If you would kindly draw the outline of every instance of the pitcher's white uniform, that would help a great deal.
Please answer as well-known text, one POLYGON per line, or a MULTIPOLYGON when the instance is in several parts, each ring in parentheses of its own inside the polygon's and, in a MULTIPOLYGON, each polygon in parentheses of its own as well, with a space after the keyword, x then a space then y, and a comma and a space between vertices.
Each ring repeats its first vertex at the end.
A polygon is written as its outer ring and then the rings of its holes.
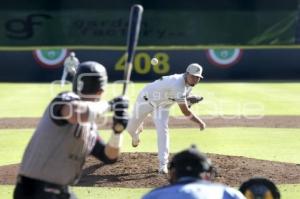
POLYGON ((168 128, 169 108, 175 103, 185 103, 186 97, 191 91, 193 88, 185 83, 184 74, 173 74, 175 75, 165 76, 147 85, 140 93, 137 98, 132 115, 127 126, 127 130, 131 135, 133 137, 137 136, 138 132, 137 133, 138 129, 143 122, 146 117, 151 112, 153 119, 157 132, 158 155, 160 164, 160 166, 167 165, 168 161, 169 151, 169 137, 168 128))

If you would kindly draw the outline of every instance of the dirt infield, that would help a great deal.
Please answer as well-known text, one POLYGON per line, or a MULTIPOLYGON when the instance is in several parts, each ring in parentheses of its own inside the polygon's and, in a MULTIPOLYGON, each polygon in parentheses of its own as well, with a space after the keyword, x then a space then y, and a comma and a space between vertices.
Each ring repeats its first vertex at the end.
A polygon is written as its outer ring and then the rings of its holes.
MULTIPOLYGON (((93 158, 88 158, 84 168, 83 174, 78 186, 120 187, 130 187, 134 188, 141 187, 155 187, 169 183, 166 175, 159 175, 157 171, 157 155, 153 153, 123 153, 119 161, 112 165, 104 165, 93 158)), ((238 186, 245 180, 251 177, 266 177, 279 184, 287 184, 300 183, 300 165, 254 159, 241 157, 208 154, 217 169, 217 174, 215 181, 233 186, 238 186)), ((261 118, 249 117, 228 116, 224 117, 204 118, 208 127, 257 127, 280 128, 300 128, 300 116, 265 116, 261 118)), ((0 118, 0 129, 35 128, 40 118, 0 118)), ((14 184, 19 165, 8 165, 0 167, 0 184, 14 184)), ((169 123, 169 128, 192 128, 197 126, 187 120, 180 117, 175 118, 171 117, 169 123)), ((153 128, 151 118, 147 118, 144 128, 153 128)), ((104 129, 110 128, 111 123, 109 122, 99 128, 104 129)))
MULTIPOLYGON (((248 117, 240 116, 232 116, 228 115, 223 117, 217 116, 212 117, 206 116, 202 117, 207 124, 207 127, 254 127, 277 128, 300 128, 300 116, 265 116, 261 117, 255 116, 246 116, 248 117)), ((0 129, 4 129, 7 128, 11 129, 28 128, 35 128, 40 118, 0 118, 0 129)), ((169 128, 189 128, 198 127, 194 123, 190 121, 183 117, 170 117, 169 122, 169 128)), ((154 126, 151 118, 149 116, 145 121, 144 128, 154 128, 154 126)), ((99 123, 99 128, 104 128, 106 129, 111 128, 111 118, 107 118, 108 123, 107 121, 104 125, 99 123)))
MULTIPOLYGON (((104 165, 94 158, 88 158, 84 168, 83 174, 78 186, 116 187, 138 188, 151 187, 155 187, 168 184, 167 175, 158 174, 157 169, 157 158, 156 154, 150 153, 123 153, 119 161, 112 165, 104 165)), ((287 184, 300 183, 300 165, 268 161, 239 157, 208 154, 217 169, 217 174, 215 181, 227 184, 233 186, 238 186, 245 180, 251 177, 259 176, 268 178, 279 184, 287 184)), ((0 167, 0 184, 15 184, 16 175, 19 165, 9 165, 0 167)))

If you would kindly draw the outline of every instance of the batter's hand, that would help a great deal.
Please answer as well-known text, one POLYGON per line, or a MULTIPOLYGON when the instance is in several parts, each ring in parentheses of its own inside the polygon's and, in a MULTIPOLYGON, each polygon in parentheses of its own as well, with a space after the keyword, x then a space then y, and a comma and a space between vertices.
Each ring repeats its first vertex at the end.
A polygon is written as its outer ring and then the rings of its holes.
POLYGON ((111 111, 115 111, 116 109, 125 108, 123 109, 128 109, 129 103, 128 99, 123 96, 119 96, 114 98, 108 102, 110 106, 111 111))
POLYGON ((126 128, 128 121, 128 101, 125 97, 121 96, 123 97, 118 97, 114 99, 113 109, 114 113, 113 120, 113 128, 114 132, 118 134, 122 133, 125 128, 126 128))

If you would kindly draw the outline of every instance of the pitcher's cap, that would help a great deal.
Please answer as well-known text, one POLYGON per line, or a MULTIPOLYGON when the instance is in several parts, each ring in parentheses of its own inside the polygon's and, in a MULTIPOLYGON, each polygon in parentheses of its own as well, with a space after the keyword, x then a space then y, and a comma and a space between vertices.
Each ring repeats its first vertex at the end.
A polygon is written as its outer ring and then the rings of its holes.
POLYGON ((202 74, 203 70, 202 66, 197 63, 193 63, 189 65, 188 66, 186 70, 186 72, 194 76, 196 76, 202 78, 203 78, 202 74))

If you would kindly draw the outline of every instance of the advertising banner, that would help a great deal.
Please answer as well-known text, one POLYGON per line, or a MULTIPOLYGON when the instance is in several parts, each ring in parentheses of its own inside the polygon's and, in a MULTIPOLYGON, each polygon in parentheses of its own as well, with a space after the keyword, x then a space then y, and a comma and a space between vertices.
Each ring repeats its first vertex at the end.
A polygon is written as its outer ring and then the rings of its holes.
MULTIPOLYGON (((166 75, 184 72, 188 64, 196 62, 202 65, 204 69, 204 75, 205 81, 222 81, 251 80, 300 80, 300 69, 299 65, 300 61, 300 49, 215 49, 193 50, 138 50, 134 58, 133 63, 132 81, 152 81, 166 75), (151 59, 154 57, 158 59, 158 65, 151 65, 151 59)), ((0 52, 1 66, 0 81, 15 82, 49 82, 61 79, 63 68, 63 61, 72 49, 47 49, 31 51, 12 51, 0 52)), ((99 62, 104 65, 107 69, 110 81, 122 80, 124 71, 125 61, 124 51, 120 50, 72 50, 76 51, 76 55, 81 62, 90 60, 99 62)))

